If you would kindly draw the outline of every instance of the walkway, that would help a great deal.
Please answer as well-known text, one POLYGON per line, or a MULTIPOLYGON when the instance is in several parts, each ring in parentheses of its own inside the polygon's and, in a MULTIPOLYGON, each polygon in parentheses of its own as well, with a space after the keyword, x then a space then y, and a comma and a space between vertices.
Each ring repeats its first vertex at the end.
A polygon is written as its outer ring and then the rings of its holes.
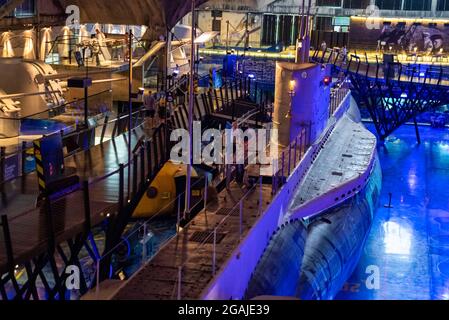
MULTIPOLYGON (((215 254, 216 258, 215 270, 218 271, 231 255, 239 243, 246 235, 259 217, 259 208, 258 201, 261 193, 258 185, 249 190, 247 198, 243 200, 242 215, 241 217, 239 201, 248 191, 233 182, 229 191, 224 190, 220 193, 218 201, 209 205, 206 211, 200 212, 188 226, 162 249, 158 253, 151 261, 140 270, 119 289, 117 293, 113 294, 113 299, 122 300, 133 300, 174 299, 178 298, 178 288, 180 292, 179 298, 186 299, 200 299, 202 292, 213 278, 214 235, 212 230, 217 226, 215 254), (178 287, 179 274, 181 277, 181 285, 178 287)), ((263 185, 262 190, 262 213, 272 200, 271 185, 263 185)))
MULTIPOLYGON (((82 182, 86 180, 90 182, 89 190, 90 198, 90 225, 96 225, 109 215, 114 214, 119 200, 119 165, 128 163, 128 153, 127 134, 125 134, 96 146, 86 151, 78 153, 65 159, 66 168, 73 167, 82 182)), ((36 202, 38 195, 37 173, 33 172, 23 178, 18 178, 6 183, 3 196, 6 201, 1 209, 2 214, 7 213, 11 232, 13 252, 16 264, 24 263, 47 249, 48 235, 48 223, 44 208, 36 208, 36 202)), ((85 222, 84 200, 83 191, 79 190, 52 204, 52 211, 54 228, 57 243, 71 238, 83 230, 85 222)), ((0 240, 0 275, 7 271, 6 266, 7 260, 3 236, 0 240)), ((146 133, 139 128, 134 131, 132 142, 133 149, 138 141, 146 133)), ((128 170, 124 169, 124 181, 127 181, 128 170)), ((124 187, 124 195, 128 189, 125 182, 124 187)))

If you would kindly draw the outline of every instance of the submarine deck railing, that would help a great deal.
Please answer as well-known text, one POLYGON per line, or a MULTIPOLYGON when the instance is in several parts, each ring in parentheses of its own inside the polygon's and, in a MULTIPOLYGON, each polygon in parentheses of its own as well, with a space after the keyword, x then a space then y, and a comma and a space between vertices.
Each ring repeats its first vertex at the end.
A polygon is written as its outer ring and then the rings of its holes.
MULTIPOLYGON (((271 190, 271 197, 268 199, 264 198, 263 181, 262 175, 258 180, 258 183, 245 193, 237 204, 231 209, 229 214, 222 219, 196 249, 200 251, 207 251, 206 245, 212 238, 212 250, 211 254, 212 268, 211 272, 214 277, 219 268, 217 260, 217 249, 219 241, 217 236, 230 232, 227 223, 237 211, 239 220, 237 232, 233 231, 239 235, 235 248, 239 245, 243 239, 243 220, 245 216, 244 202, 253 192, 258 191, 257 210, 257 217, 263 214, 263 201, 272 200, 282 189, 286 182, 293 173, 294 169, 300 164, 304 157, 310 144, 310 127, 302 129, 299 135, 295 138, 293 142, 282 151, 281 155, 273 165, 273 172, 271 190)), ((329 108, 331 110, 330 117, 335 113, 342 104, 349 96, 350 92, 343 81, 336 86, 332 93, 329 108)), ((188 266, 189 261, 187 260, 182 265, 178 265, 178 273, 177 278, 173 292, 176 292, 176 299, 179 300, 183 299, 182 292, 182 270, 188 266)))
MULTIPOLYGON (((267 187, 261 174, 254 184, 245 193, 239 193, 240 197, 231 208, 225 208, 224 215, 212 214, 212 209, 207 206, 207 193, 203 194, 204 200, 204 210, 198 214, 199 220, 193 220, 183 228, 178 228, 174 234, 158 245, 159 249, 153 255, 141 260, 139 268, 150 268, 152 263, 160 274, 151 280, 160 285, 165 281, 172 283, 159 286, 154 290, 160 290, 159 294, 153 291, 152 297, 173 299, 198 298, 198 285, 205 287, 231 254, 234 249, 240 244, 249 228, 248 224, 250 220, 254 221, 262 215, 266 201, 270 201, 280 192, 297 165, 301 162, 308 148, 310 136, 308 132, 308 128, 304 128, 293 142, 283 150, 276 164, 272 164, 272 183, 267 187), (185 273, 191 274, 196 272, 203 274, 195 282, 190 278, 186 278, 185 273), (158 254, 165 250, 170 257, 169 261, 158 258, 158 254), (224 237, 232 238, 223 246, 222 242, 224 237), (258 208, 250 207, 251 203, 256 204, 258 208), (162 274, 165 278, 157 278, 162 274), (195 241, 191 240, 196 237, 195 241)), ((94 294, 90 294, 88 299, 107 299, 116 298, 117 294, 124 299, 133 298, 132 285, 127 282, 110 287, 107 283, 100 284, 97 278, 97 285, 94 294), (121 293, 128 286, 132 286, 127 292, 121 293)), ((338 112, 338 108, 347 99, 350 93, 343 82, 335 88, 331 96, 330 113, 338 112)), ((144 224, 137 232, 146 238, 148 225, 144 224)), ((143 270, 141 269, 127 281, 131 281, 143 270)), ((129 241, 125 238, 121 245, 125 245, 129 241)), ((114 255, 118 252, 110 252, 105 255, 114 255)), ((142 239, 142 244, 147 240, 142 239)))
MULTIPOLYGON (((168 298, 175 299, 181 299, 183 295, 182 281, 183 271, 192 267, 190 266, 198 261, 195 257, 200 257, 204 260, 204 254, 210 254, 208 259, 212 268, 208 268, 210 277, 214 276, 218 270, 220 265, 224 262, 224 258, 219 256, 218 252, 219 248, 220 238, 227 234, 239 235, 236 237, 232 237, 232 243, 227 242, 227 246, 234 248, 240 243, 243 238, 246 226, 244 220, 249 219, 247 201, 250 196, 257 195, 257 211, 256 215, 259 216, 263 213, 263 205, 264 201, 268 200, 266 196, 266 186, 262 183, 263 178, 261 175, 258 180, 246 193, 242 195, 237 203, 231 208, 226 209, 228 213, 223 217, 219 216, 218 221, 213 217, 217 215, 208 215, 206 210, 199 215, 204 215, 206 219, 214 220, 215 224, 211 222, 209 226, 213 226, 213 231, 209 230, 208 225, 199 226, 197 222, 185 227, 162 245, 160 249, 168 248, 172 240, 183 237, 182 231, 192 227, 201 231, 201 240, 197 243, 189 245, 187 257, 178 257, 178 252, 176 252, 176 265, 169 266, 171 270, 176 270, 177 274, 175 283, 168 298), (231 221, 238 219, 237 225, 231 221), (212 252, 209 250, 208 246, 213 246, 212 252)), ((269 188, 273 188, 272 197, 281 190, 282 185, 288 176, 281 179, 281 172, 286 173, 288 169, 276 172, 278 182, 269 188)), ((301 154, 296 143, 292 143, 283 153, 285 158, 292 158, 293 154, 301 154)), ((295 156, 296 162, 291 162, 290 168, 297 165, 301 159, 295 156)), ((97 288, 96 297, 105 297, 97 288)), ((302 132, 296 141, 304 141, 302 138, 304 135, 302 132)), ((202 259, 201 266, 205 263, 202 259)))

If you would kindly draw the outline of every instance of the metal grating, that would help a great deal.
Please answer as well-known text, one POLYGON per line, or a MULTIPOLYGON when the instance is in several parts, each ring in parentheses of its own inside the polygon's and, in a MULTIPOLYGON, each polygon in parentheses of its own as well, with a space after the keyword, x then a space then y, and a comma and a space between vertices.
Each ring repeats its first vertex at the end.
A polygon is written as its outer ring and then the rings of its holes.
MULTIPOLYGON (((213 231, 212 230, 210 231, 197 231, 193 233, 189 240, 190 242, 205 243, 212 244, 214 241, 213 231)), ((216 233, 216 244, 218 244, 222 241, 226 234, 222 233, 216 233)))
POLYGON ((214 214, 218 215, 227 216, 229 215, 234 216, 239 216, 239 210, 235 208, 221 208, 214 214), (232 211, 232 215, 231 213, 232 211))

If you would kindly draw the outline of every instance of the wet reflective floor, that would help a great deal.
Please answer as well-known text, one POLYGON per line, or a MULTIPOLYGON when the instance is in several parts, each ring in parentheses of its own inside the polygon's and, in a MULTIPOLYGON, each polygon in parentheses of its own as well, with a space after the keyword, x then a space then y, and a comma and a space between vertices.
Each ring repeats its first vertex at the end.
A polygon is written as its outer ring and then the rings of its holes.
POLYGON ((399 129, 378 149, 383 171, 383 187, 380 204, 362 256, 355 271, 336 299, 350 300, 357 299, 380 300, 400 299, 437 300, 444 299, 449 301, 449 130, 435 129, 428 127, 420 127, 422 145, 417 145, 414 126, 404 126, 399 129), (392 193, 392 208, 385 207, 389 202, 389 193, 392 193))

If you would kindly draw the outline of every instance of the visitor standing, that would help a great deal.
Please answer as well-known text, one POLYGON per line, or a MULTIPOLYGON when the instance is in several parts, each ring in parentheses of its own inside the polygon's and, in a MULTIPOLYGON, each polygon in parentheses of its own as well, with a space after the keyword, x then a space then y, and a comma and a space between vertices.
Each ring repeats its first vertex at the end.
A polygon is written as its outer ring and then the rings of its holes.
POLYGON ((347 57, 348 51, 347 53, 347 48, 345 45, 342 50, 343 60, 344 63, 348 62, 347 61, 347 57))
POLYGON ((326 51, 327 49, 327 44, 323 39, 323 42, 321 44, 321 50, 323 53, 323 55, 326 51))
POLYGON ((123 50, 124 54, 124 62, 125 62, 129 61, 129 57, 130 53, 129 48, 129 32, 127 31, 124 36, 124 46, 123 50))
POLYGON ((156 103, 154 96, 151 91, 150 91, 143 95, 143 101, 145 112, 145 116, 147 120, 146 123, 148 128, 148 121, 150 120, 151 127, 149 128, 153 128, 154 123, 154 119, 156 111, 155 107, 156 103))

